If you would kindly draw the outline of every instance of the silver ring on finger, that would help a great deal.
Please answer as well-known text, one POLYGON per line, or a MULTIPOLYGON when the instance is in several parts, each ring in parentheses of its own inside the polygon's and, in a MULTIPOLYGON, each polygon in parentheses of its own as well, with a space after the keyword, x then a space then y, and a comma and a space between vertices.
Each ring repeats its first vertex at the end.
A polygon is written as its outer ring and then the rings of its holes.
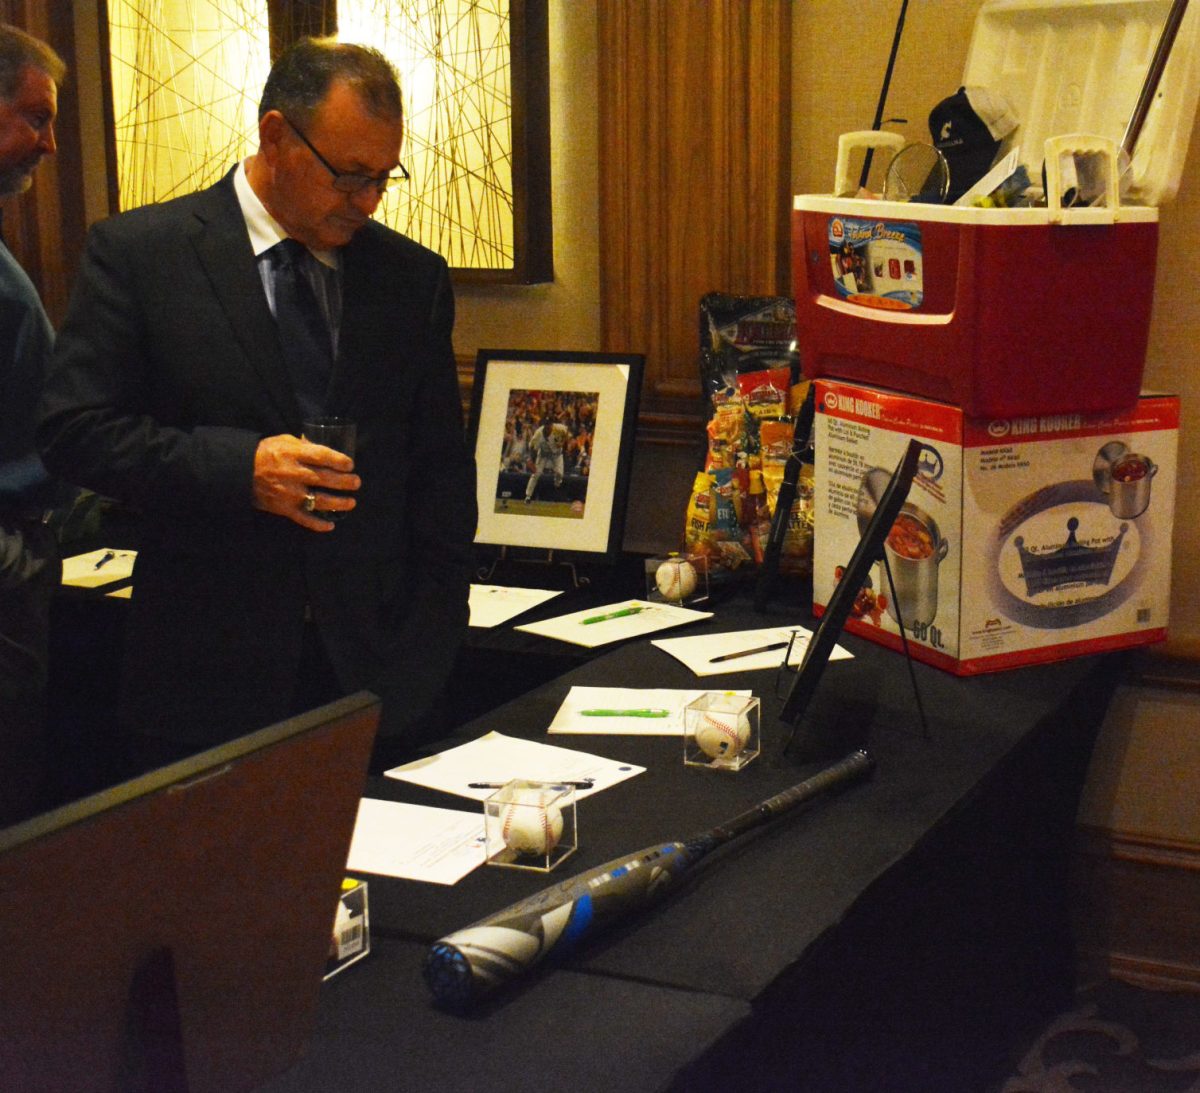
POLYGON ((315 511, 316 505, 316 496, 312 491, 308 491, 305 495, 302 504, 304 511, 311 513, 315 511))

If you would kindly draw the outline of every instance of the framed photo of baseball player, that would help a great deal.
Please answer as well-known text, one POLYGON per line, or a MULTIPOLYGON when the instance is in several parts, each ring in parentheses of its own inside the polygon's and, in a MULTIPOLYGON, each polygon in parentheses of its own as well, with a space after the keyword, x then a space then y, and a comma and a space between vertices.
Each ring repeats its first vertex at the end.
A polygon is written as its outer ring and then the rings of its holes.
POLYGON ((484 349, 477 354, 468 434, 476 456, 479 518, 476 543, 615 558, 621 549, 644 359, 641 355, 552 351, 516 351, 484 349))

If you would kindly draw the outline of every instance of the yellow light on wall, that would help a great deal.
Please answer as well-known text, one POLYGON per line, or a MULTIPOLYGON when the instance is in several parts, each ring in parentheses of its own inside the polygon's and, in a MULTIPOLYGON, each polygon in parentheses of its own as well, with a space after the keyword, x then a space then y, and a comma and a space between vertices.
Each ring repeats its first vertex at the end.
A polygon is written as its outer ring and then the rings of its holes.
POLYGON ((233 164, 254 151, 257 141, 257 102, 270 65, 266 0, 108 0, 115 143, 121 209, 126 209, 190 192, 217 181, 233 164))
POLYGON ((406 186, 394 188, 378 214, 392 227, 438 251, 457 268, 504 268, 513 265, 512 105, 508 0, 338 0, 338 37, 343 41, 372 44, 390 59, 400 74, 406 110, 406 139, 402 158, 412 177, 406 186))
MULTIPOLYGON (((378 47, 394 64, 400 75, 406 111, 406 136, 401 158, 412 180, 391 189, 376 215, 392 227, 442 254, 453 268, 482 275, 549 271, 548 188, 534 200, 514 198, 513 0, 335 0, 339 39, 378 47), (518 256, 516 219, 532 204, 547 227, 537 238, 542 258, 532 263, 528 257, 534 233, 526 229, 518 256)), ((234 163, 256 151, 257 104, 270 67, 268 0, 108 0, 112 81, 120 209, 126 209, 190 192, 217 181, 234 163)))

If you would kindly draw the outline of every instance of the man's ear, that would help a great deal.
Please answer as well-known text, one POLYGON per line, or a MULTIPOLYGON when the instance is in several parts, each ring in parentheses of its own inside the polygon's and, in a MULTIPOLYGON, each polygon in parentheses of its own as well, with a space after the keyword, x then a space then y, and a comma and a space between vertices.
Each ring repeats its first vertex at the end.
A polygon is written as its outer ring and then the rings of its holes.
POLYGON ((266 160, 271 166, 275 165, 281 152, 282 143, 288 129, 288 124, 281 112, 274 110, 268 110, 259 120, 259 149, 266 160))

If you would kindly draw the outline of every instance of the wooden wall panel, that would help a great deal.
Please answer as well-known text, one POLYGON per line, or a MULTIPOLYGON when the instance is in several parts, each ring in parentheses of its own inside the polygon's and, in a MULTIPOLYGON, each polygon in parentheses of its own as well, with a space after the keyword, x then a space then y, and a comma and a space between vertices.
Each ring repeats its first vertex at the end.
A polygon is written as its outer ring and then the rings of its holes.
POLYGON ((601 0, 598 11, 599 62, 601 331, 604 349, 645 353, 648 362, 643 394, 643 423, 671 430, 693 430, 703 416, 698 371, 698 303, 707 291, 766 294, 788 291, 788 165, 790 161, 790 55, 791 5, 789 0, 601 0))
POLYGON ((1081 825, 1075 862, 1075 926, 1082 976, 1110 975, 1153 989, 1200 989, 1200 843, 1147 837, 1134 833, 1109 831, 1081 825))

